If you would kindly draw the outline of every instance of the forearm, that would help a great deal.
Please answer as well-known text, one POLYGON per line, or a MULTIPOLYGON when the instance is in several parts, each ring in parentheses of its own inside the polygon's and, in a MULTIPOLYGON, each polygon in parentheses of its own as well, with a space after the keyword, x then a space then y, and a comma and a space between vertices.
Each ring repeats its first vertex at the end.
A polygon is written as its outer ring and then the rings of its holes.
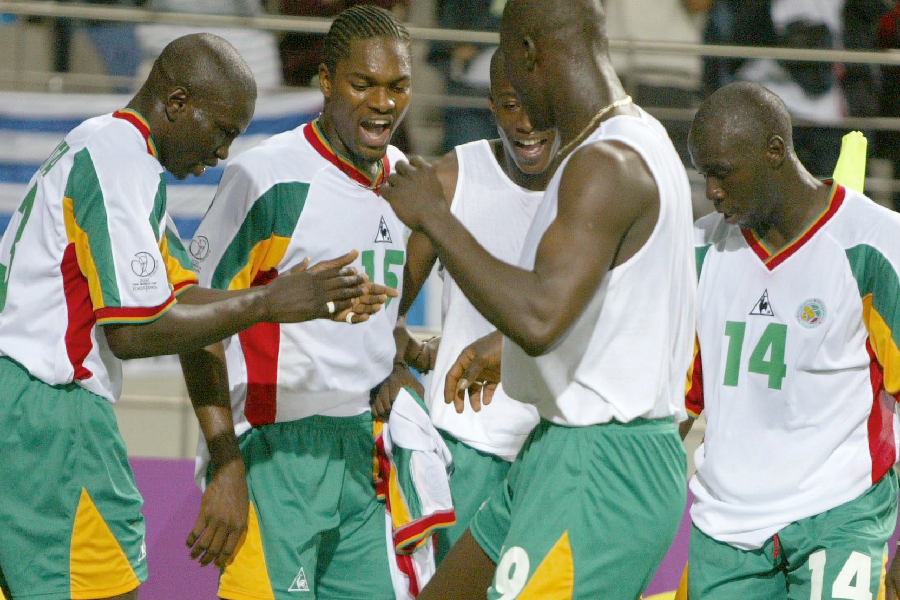
POLYGON ((241 456, 234 429, 227 370, 222 343, 215 343, 203 349, 182 353, 180 359, 188 392, 203 435, 210 453, 212 468, 214 472, 227 463, 241 456))
POLYGON ((427 225, 427 232, 439 258, 456 283, 476 309, 501 332, 530 353, 540 353, 553 341, 554 333, 552 325, 553 315, 547 308, 553 304, 552 297, 555 291, 551 286, 547 286, 535 272, 522 269, 497 259, 483 248, 471 234, 457 219, 448 212, 437 216, 427 225))
POLYGON ((137 325, 117 324, 103 326, 111 349, 118 358, 126 359, 183 353, 210 345, 265 320, 260 288, 248 290, 243 293, 219 293, 222 299, 203 304, 190 304, 198 298, 191 294, 206 294, 198 288, 197 293, 187 289, 182 295, 188 294, 184 301, 179 301, 160 317, 149 323, 137 325))

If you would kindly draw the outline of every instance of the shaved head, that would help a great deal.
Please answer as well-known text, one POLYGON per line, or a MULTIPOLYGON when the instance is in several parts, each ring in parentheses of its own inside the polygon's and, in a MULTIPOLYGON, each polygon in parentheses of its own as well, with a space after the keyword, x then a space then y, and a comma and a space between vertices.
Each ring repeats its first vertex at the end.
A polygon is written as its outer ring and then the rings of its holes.
POLYGON ((606 19, 600 0, 558 0, 552 3, 545 0, 508 0, 504 10, 501 31, 505 31, 510 35, 540 37, 564 44, 575 42, 585 43, 590 46, 601 45, 604 51, 608 51, 608 40, 606 34, 606 19))
POLYGON ((256 83, 248 65, 233 46, 222 38, 212 34, 201 33, 188 35, 178 38, 167 45, 154 63, 144 87, 152 95, 164 93, 173 87, 183 87, 193 95, 201 96, 238 93, 256 98, 256 83))
POLYGON ((180 180, 191 174, 199 176, 208 168, 227 158, 231 142, 247 128, 254 112, 257 95, 255 80, 247 64, 231 44, 216 35, 202 33, 183 36, 168 44, 154 63, 146 81, 128 105, 146 119, 157 150, 160 163, 180 180))
POLYGON ((691 130, 690 139, 714 136, 741 140, 745 143, 749 142, 754 147, 764 148, 770 139, 776 135, 781 137, 788 151, 792 151, 792 128, 789 114, 783 102, 778 96, 759 84, 748 82, 738 82, 724 86, 712 94, 701 106, 696 114, 691 130))

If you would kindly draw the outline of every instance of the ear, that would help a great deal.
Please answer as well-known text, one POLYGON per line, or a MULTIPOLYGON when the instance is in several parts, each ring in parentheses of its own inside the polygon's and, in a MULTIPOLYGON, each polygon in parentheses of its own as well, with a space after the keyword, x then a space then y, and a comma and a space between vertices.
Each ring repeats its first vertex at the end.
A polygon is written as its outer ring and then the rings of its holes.
POLYGON ((526 35, 522 40, 523 47, 525 56, 524 59, 525 60, 524 65, 529 72, 534 71, 537 61, 537 50, 533 39, 530 35, 526 35))
POLYGON ((319 83, 320 89, 326 99, 330 98, 332 90, 332 84, 331 75, 327 67, 324 63, 320 63, 318 72, 319 76, 319 83))
POLYGON ((492 114, 495 114, 495 101, 492 92, 489 92, 488 101, 489 99, 489 107, 492 114))
POLYGON ((779 135, 772 135, 769 139, 767 144, 765 156, 767 164, 772 168, 775 169, 779 168, 784 162, 786 157, 786 145, 783 138, 779 135))
POLYGON ((176 121, 182 113, 184 113, 187 108, 188 100, 188 95, 185 89, 180 87, 177 87, 169 93, 166 100, 165 111, 167 117, 169 121, 176 121))

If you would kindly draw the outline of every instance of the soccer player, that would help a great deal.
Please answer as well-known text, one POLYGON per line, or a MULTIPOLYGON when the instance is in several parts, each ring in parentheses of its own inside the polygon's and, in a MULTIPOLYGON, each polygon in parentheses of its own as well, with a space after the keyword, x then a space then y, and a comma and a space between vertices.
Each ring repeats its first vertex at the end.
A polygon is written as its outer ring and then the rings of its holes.
MULTIPOLYGON (((510 263, 517 261, 526 234, 552 172, 548 169, 558 145, 555 130, 538 131, 531 124, 511 85, 503 74, 502 53, 497 50, 491 60, 490 107, 496 121, 499 139, 477 141, 462 145, 433 164, 451 211, 477 240, 495 257, 510 263)), ((499 486, 529 433, 539 421, 536 408, 508 398, 501 387, 473 388, 472 394, 492 407, 479 415, 470 410, 460 413, 444 402, 444 378, 462 350, 481 337, 496 330, 470 303, 450 276, 442 271, 443 285, 442 335, 431 344, 421 345, 411 338, 402 353, 418 370, 434 370, 426 398, 432 420, 451 450, 454 466, 451 488, 457 525, 437 531, 437 559, 441 559, 466 529, 471 518, 492 490, 499 486)), ((399 314, 404 315, 433 267, 437 256, 427 236, 421 232, 413 232, 408 243, 408 257, 399 314)))
MULTIPOLYGON (((388 301, 384 309, 356 328, 326 321, 254 327, 227 341, 227 375, 232 393, 228 419, 198 412, 213 466, 229 461, 239 443, 243 461, 234 461, 247 477, 232 478, 217 491, 219 510, 241 510, 248 515, 246 538, 221 572, 219 595, 226 599, 293 598, 301 591, 313 598, 394 598, 387 553, 385 507, 376 497, 373 482, 373 428, 369 391, 391 373, 395 351, 393 334, 399 303, 388 301)), ((202 285, 218 289, 254 289, 303 261, 359 249, 359 263, 372 281, 396 288, 402 284, 407 231, 378 190, 403 154, 388 143, 408 108, 411 80, 410 36, 392 12, 365 5, 350 8, 335 19, 326 37, 319 77, 325 100, 323 113, 311 123, 275 136, 228 163, 214 201, 196 234, 205 251, 193 259, 202 285)), ((187 540, 209 549, 209 535, 187 540)))
POLYGON ((688 393, 688 409, 693 416, 705 409, 707 425, 703 442, 694 455, 697 473, 690 483, 694 496, 687 593, 691 600, 807 598, 874 598, 879 593, 888 541, 897 522, 897 479, 891 467, 896 463, 898 422, 893 410, 900 387, 900 359, 896 338, 900 315, 900 217, 860 194, 835 183, 814 179, 799 161, 793 149, 789 114, 778 96, 754 83, 735 83, 719 89, 698 109, 688 141, 693 162, 706 179, 706 193, 717 211, 695 223, 695 239, 699 279, 697 343, 688 393))
POLYGON ((251 72, 235 50, 221 38, 205 34, 180 37, 162 52, 141 89, 123 110, 87 120, 70 132, 36 173, 0 244, 0 481, 0 588, 10 598, 70 599, 133 598, 147 573, 140 499, 110 404, 118 400, 121 388, 121 359, 176 353, 202 347, 259 322, 296 321, 329 315, 328 302, 344 312, 363 291, 363 277, 343 270, 354 254, 289 275, 271 286, 246 293, 226 293, 212 299, 198 290, 187 256, 176 235, 167 226, 164 168, 180 179, 226 159, 231 142, 249 125, 257 93, 251 72))
POLYGON ((563 144, 556 159, 561 161, 539 206, 516 267, 490 256, 449 210, 434 170, 419 158, 399 165, 382 193, 408 226, 429 236, 443 265, 475 307, 505 335, 502 351, 502 382, 511 397, 536 406, 542 420, 529 437, 503 483, 482 506, 421 595, 422 599, 475 597, 502 598, 636 598, 643 591, 675 535, 684 508, 686 461, 674 420, 683 415, 684 374, 690 361, 694 325, 695 268, 691 248, 691 204, 687 175, 661 124, 630 102, 610 64, 602 8, 597 0, 511 0, 506 6, 500 31, 505 71, 536 129, 558 128, 563 144))

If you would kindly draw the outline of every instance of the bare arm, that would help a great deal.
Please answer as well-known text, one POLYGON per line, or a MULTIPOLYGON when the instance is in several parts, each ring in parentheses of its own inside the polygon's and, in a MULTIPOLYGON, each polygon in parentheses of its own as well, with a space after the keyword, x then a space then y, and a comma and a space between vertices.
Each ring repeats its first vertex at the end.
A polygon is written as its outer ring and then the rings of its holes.
POLYGON ((426 232, 437 251, 438 256, 472 304, 504 334, 532 355, 544 354, 580 314, 606 272, 632 255, 643 245, 656 222, 659 203, 655 182, 640 157, 631 149, 616 143, 598 143, 577 151, 565 168, 559 191, 557 217, 545 233, 538 247, 533 270, 527 271, 495 259, 483 248, 435 197, 440 187, 430 165, 415 157, 410 165, 400 163, 383 193, 400 217, 412 228, 426 232))
MULTIPOLYGON (((374 417, 379 418, 386 418, 397 395, 403 386, 411 387, 421 394, 425 394, 421 384, 409 370, 410 364, 420 372, 433 368, 435 344, 425 345, 416 340, 409 332, 406 325, 406 315, 427 280, 437 259, 437 255, 431 242, 423 232, 414 231, 407 242, 403 285, 397 321, 394 331, 396 351, 392 373, 371 392, 371 401, 374 417)), ((434 163, 435 172, 440 182, 444 200, 449 208, 455 191, 458 169, 455 151, 452 151, 434 163)))
POLYGON ((337 314, 352 306, 353 301, 366 293, 364 277, 356 274, 355 269, 345 269, 358 254, 354 251, 338 259, 321 263, 309 269, 303 264, 276 278, 267 285, 238 291, 222 291, 204 290, 195 286, 182 292, 177 303, 157 319, 147 324, 115 324, 103 326, 111 350, 118 357, 124 359, 182 353, 209 345, 261 322, 295 322, 330 316, 326 303, 333 300, 337 314))
POLYGON ((214 561, 220 569, 228 563, 242 534, 246 528, 249 506, 245 467, 234 431, 227 373, 222 344, 216 343, 206 348, 182 354, 180 358, 187 387, 203 435, 210 453, 211 476, 203 496, 197 520, 186 541, 193 559, 199 559, 202 566, 214 561))

